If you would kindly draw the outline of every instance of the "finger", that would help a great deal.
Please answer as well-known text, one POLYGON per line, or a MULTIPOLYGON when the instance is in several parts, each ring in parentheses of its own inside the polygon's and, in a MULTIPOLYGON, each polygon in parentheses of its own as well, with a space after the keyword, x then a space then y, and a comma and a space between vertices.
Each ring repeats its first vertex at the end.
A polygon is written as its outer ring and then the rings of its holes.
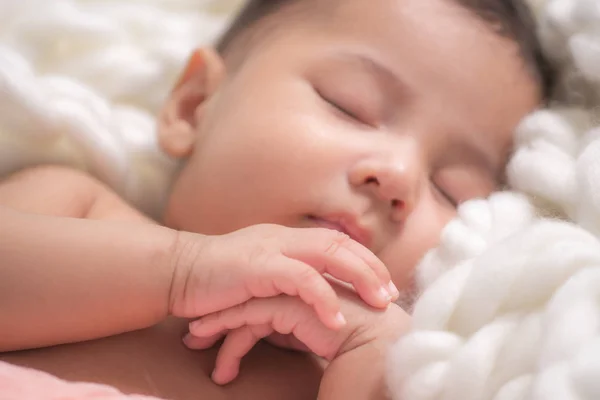
POLYGON ((387 284, 391 279, 389 271, 383 262, 369 249, 360 243, 354 240, 348 235, 342 232, 325 228, 314 229, 294 230, 294 235, 298 235, 297 239, 304 238, 312 239, 312 243, 308 244, 312 247, 305 249, 309 251, 314 251, 315 242, 320 245, 321 251, 327 251, 332 243, 336 243, 352 252, 362 259, 376 274, 383 284, 387 284))
POLYGON ((312 352, 323 357, 330 357, 340 345, 336 340, 339 336, 333 331, 325 326, 316 316, 311 307, 294 297, 280 296, 275 298, 253 299, 244 304, 216 313, 208 315, 190 325, 190 331, 194 336, 203 337, 211 337, 219 332, 236 330, 245 326, 270 326, 272 331, 285 335, 293 334, 300 342, 312 352))
POLYGON ((189 329, 192 335, 198 337, 211 337, 217 334, 237 329, 249 325, 268 325, 273 327, 276 332, 283 334, 290 334, 298 324, 302 324, 312 319, 318 321, 311 307, 296 298, 282 295, 270 298, 253 299, 243 304, 218 312, 204 316, 200 320, 190 323, 189 329))
POLYGON ((334 238, 330 240, 342 241, 343 246, 353 253, 359 256, 369 267, 376 275, 382 284, 383 288, 386 289, 393 299, 397 299, 400 294, 398 290, 392 281, 390 272, 386 265, 369 249, 355 240, 343 240, 344 233, 340 238, 340 232, 333 232, 334 237, 338 235, 338 239, 334 238))
POLYGON ((369 249, 360 243, 350 238, 350 240, 342 238, 347 235, 336 231, 333 231, 333 237, 331 240, 341 242, 343 246, 353 253, 359 256, 376 274, 383 284, 388 284, 391 280, 391 276, 388 269, 382 261, 369 249))
POLYGON ((225 333, 220 333, 207 337, 197 337, 192 335, 189 333, 184 336, 183 341, 186 346, 187 347, 192 350, 203 350, 208 349, 212 347, 225 336, 225 333))
POLYGON ((272 328, 267 325, 260 325, 256 326, 245 326, 229 332, 217 355, 216 365, 212 375, 213 381, 221 386, 230 383, 238 376, 241 360, 254 346, 258 342, 264 337, 268 336, 272 332, 272 328))
POLYGON ((320 229, 315 231, 316 235, 299 235, 290 244, 286 244, 283 254, 289 257, 303 262, 311 266, 321 273, 327 273, 337 279, 351 284, 365 301, 372 306, 385 309, 397 294, 397 289, 391 289, 389 272, 383 263, 368 250, 341 232, 320 229), (364 256, 365 251, 368 256, 364 256))
POLYGON ((278 292, 291 296, 297 296, 313 308, 321 320, 328 328, 338 330, 347 323, 340 311, 340 303, 337 294, 325 277, 314 268, 300 261, 282 256, 272 258, 267 266, 262 267, 272 269, 266 276, 271 276, 270 280, 262 278, 253 284, 249 282, 249 286, 253 286, 258 289, 249 288, 254 297, 266 297, 260 295, 266 291, 257 288, 264 287, 266 283, 276 288, 278 292))
POLYGON ((384 287, 392 297, 392 300, 396 300, 400 296, 400 292, 394 284, 388 267, 372 252, 370 250, 354 240, 351 240, 346 243, 348 250, 357 255, 372 269, 384 287))
POLYGON ((381 308, 386 308, 393 299, 388 288, 384 286, 372 270, 359 258, 347 249, 333 246, 328 253, 309 255, 300 258, 300 260, 310 265, 315 267, 322 273, 327 273, 337 279, 348 283, 354 287, 356 291, 365 302, 374 307, 381 308))

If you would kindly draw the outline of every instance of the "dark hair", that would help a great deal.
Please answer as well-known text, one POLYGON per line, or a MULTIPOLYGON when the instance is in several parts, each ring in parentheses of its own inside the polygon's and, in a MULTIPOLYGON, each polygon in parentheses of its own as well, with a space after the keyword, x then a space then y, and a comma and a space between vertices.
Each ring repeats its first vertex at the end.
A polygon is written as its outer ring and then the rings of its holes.
MULTIPOLYGON (((516 42, 519 46, 522 58, 540 84, 544 98, 549 99, 555 83, 553 69, 543 54, 541 46, 537 36, 537 26, 533 14, 523 0, 453 0, 461 5, 487 23, 499 34, 516 42)), ((309 0, 249 0, 245 6, 238 15, 233 23, 217 43, 217 49, 221 54, 225 54, 237 46, 249 48, 248 42, 252 40, 252 33, 245 40, 241 40, 241 33, 250 32, 252 27, 256 26, 258 22, 262 21, 282 10, 292 6, 306 5, 309 0)))
POLYGON ((277 11, 293 2, 298 2, 298 0, 247 0, 246 4, 238 14, 231 25, 219 39, 216 48, 222 54, 230 50, 234 43, 238 41, 242 33, 244 33, 259 22, 272 15, 277 11))
POLYGON ((541 44, 538 37, 537 23, 531 10, 525 2, 527 0, 454 0, 489 24, 497 33, 514 41, 519 45, 522 58, 538 80, 542 89, 542 94, 546 100, 551 96, 555 83, 555 72, 552 66, 543 53, 541 44))

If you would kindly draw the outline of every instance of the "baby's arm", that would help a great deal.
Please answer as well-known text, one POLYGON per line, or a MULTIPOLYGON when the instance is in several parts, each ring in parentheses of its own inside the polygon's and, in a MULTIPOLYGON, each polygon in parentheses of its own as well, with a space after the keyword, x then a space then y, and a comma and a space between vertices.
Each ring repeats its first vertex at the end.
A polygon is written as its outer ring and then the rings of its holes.
POLYGON ((385 358, 392 342, 378 340, 364 345, 340 356, 331 362, 326 369, 320 385, 318 400, 344 400, 348 399, 367 400, 385 400, 389 399, 388 393, 385 381, 385 358))
POLYGON ((92 179, 77 172, 54 167, 32 170, 12 178, 0 188, 0 351, 42 346, 102 337, 146 327, 159 321, 170 313, 179 317, 194 318, 234 306, 255 297, 270 297, 285 293, 299 298, 311 305, 325 324, 331 328, 342 324, 337 296, 324 277, 324 272, 353 285, 365 301, 375 307, 385 307, 396 294, 391 288, 389 271, 370 251, 340 232, 319 228, 295 229, 272 225, 258 225, 220 236, 207 236, 175 231, 151 224, 124 204, 117 196, 92 179))
POLYGON ((167 316, 169 293, 173 267, 170 258, 177 239, 177 232, 149 223, 147 219, 132 209, 101 184, 81 173, 58 167, 45 167, 29 170, 15 175, 0 185, 0 351, 20 349, 95 338, 142 328, 152 325, 167 316), (109 221, 90 221, 83 218, 104 219, 109 221))
POLYGON ((150 223, 154 222, 132 207, 106 186, 85 173, 69 168, 57 166, 42 166, 24 170, 13 175, 4 181, 0 181, 0 204, 15 210, 31 213, 66 217, 150 223))

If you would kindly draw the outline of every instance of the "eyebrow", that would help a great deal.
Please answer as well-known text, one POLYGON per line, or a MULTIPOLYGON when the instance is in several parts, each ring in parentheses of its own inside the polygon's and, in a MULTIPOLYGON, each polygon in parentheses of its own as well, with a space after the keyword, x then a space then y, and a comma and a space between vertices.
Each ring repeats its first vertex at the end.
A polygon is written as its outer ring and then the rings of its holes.
POLYGON ((409 88, 405 81, 391 68, 381 61, 373 57, 356 52, 345 52, 334 57, 334 60, 354 63, 364 70, 371 73, 371 75, 375 76, 378 83, 385 92, 389 92, 392 88, 397 92, 406 94, 409 90, 409 88))

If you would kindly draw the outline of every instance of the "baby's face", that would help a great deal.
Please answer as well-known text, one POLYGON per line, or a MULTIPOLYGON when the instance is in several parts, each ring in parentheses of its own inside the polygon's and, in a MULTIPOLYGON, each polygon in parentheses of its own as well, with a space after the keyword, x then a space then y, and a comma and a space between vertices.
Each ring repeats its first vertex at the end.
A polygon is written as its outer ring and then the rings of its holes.
MULTIPOLYGON (((195 133, 194 147, 174 186, 165 219, 174 228, 209 234, 221 234, 254 224, 273 223, 294 227, 324 227, 342 230, 373 251, 388 266, 398 287, 409 288, 415 266, 426 251, 437 244, 442 227, 456 214, 456 205, 469 199, 488 196, 500 183, 514 128, 539 103, 538 88, 519 57, 517 45, 494 34, 489 27, 452 2, 445 0, 345 0, 342 5, 279 28, 252 50, 239 68, 225 77, 203 102, 198 95, 182 100, 174 96, 171 106, 181 108, 182 121, 163 121, 163 136, 187 123, 195 133)), ((204 66, 198 66, 190 75, 206 73, 204 66)), ((190 86, 202 80, 189 79, 190 86)))

